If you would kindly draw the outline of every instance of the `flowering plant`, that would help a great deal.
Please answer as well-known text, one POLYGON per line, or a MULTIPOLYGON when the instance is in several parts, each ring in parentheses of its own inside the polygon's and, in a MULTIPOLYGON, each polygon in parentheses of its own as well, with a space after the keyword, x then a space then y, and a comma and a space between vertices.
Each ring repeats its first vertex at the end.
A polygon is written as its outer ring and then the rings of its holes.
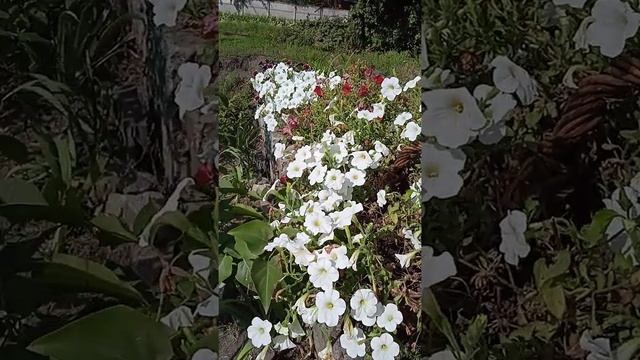
POLYGON ((343 74, 318 72, 307 67, 298 68, 280 63, 267 65, 251 79, 259 101, 255 117, 263 124, 273 139, 272 151, 280 174, 270 188, 260 194, 269 215, 268 223, 252 223, 264 231, 263 243, 247 239, 237 229, 229 232, 235 236, 236 259, 250 265, 253 287, 262 305, 263 314, 252 319, 248 332, 251 344, 260 350, 259 357, 265 356, 269 350, 282 351, 305 346, 306 338, 315 338, 314 350, 318 358, 327 358, 335 346, 350 358, 395 359, 416 346, 417 333, 415 325, 419 316, 419 229, 417 225, 420 214, 419 192, 416 186, 419 175, 418 167, 409 167, 405 187, 386 186, 384 180, 397 152, 416 140, 421 128, 413 121, 419 114, 419 77, 403 82, 394 77, 384 77, 373 69, 354 66, 343 74), (246 251, 237 241, 251 243, 251 251, 246 251))

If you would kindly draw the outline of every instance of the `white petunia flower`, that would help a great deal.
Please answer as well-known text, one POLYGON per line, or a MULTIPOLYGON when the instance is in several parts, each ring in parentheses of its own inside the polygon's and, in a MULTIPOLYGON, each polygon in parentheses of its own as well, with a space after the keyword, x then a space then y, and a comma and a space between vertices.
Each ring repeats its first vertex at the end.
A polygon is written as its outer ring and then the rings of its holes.
POLYGON ((408 229, 403 229, 403 234, 404 238, 410 240, 412 247, 416 250, 420 250, 422 246, 421 242, 413 232, 412 230, 408 229))
POLYGON ((153 10, 154 16, 153 21, 156 26, 165 25, 170 27, 176 25, 177 16, 179 11, 181 11, 185 6, 188 0, 149 0, 153 5, 153 10))
POLYGON ((589 330, 585 330, 582 335, 579 341, 580 348, 589 353, 586 359, 589 360, 613 360, 616 358, 614 354, 611 349, 610 340, 606 338, 593 338, 589 330))
POLYGON ((412 89, 416 87, 418 83, 421 79, 421 76, 416 76, 415 78, 407 82, 404 87, 403 90, 405 92, 410 89, 412 89))
POLYGON ((304 223, 305 228, 310 234, 314 235, 323 234, 329 234, 332 230, 332 221, 330 217, 326 215, 321 211, 315 211, 306 215, 304 223))
POLYGON ((273 153, 276 160, 283 158, 284 154, 285 146, 285 144, 280 143, 276 143, 274 146, 274 151, 273 153))
MULTIPOLYGON (((611 198, 603 200, 606 208, 612 210, 619 215, 611 220, 605 232, 610 242, 610 246, 615 250, 630 258, 635 265, 639 264, 633 248, 633 243, 630 235, 625 229, 625 220, 630 220, 635 218, 640 215, 640 203, 638 203, 639 192, 632 187, 625 186, 622 189, 626 198, 629 200, 630 208, 625 210, 621 205, 622 197, 622 191, 618 188, 612 193, 611 198)), ((632 178, 632 186, 636 185, 632 178)))
POLYGON ((373 107, 372 115, 374 119, 384 117, 385 112, 386 104, 382 103, 376 103, 372 105, 373 107))
POLYGON ((593 20, 587 27, 584 35, 586 42, 590 45, 600 47, 601 54, 608 57, 615 57, 619 55, 623 52, 626 40, 634 36, 638 30, 640 22, 640 14, 634 12, 630 5, 619 0, 598 0, 594 5, 591 12, 591 17, 593 20))
POLYGON ((273 115, 274 114, 268 114, 262 119, 267 127, 267 129, 269 132, 273 132, 275 129, 277 125, 277 121, 273 115))
POLYGON ((371 341, 372 354, 373 360, 394 360, 398 356, 400 351, 399 346, 393 339, 391 335, 385 333, 378 337, 374 337, 371 341))
POLYGON ((402 313, 398 309, 397 305, 393 304, 387 304, 384 309, 383 313, 377 317, 376 323, 379 327, 384 329, 388 332, 392 332, 396 330, 397 326, 402 323, 403 317, 402 313))
POLYGON ((351 316, 356 320, 360 321, 366 317, 374 317, 378 309, 378 301, 374 293, 369 289, 358 289, 353 295, 350 300, 351 316))
POLYGON ((169 327, 174 330, 178 330, 183 327, 189 327, 193 325, 194 319, 191 309, 185 306, 179 306, 172 311, 161 319, 161 322, 169 327))
POLYGON ((366 175, 363 171, 355 169, 351 169, 345 174, 345 178, 351 182, 352 186, 360 186, 364 185, 366 177, 366 175))
POLYGON ((405 123, 413 118, 413 115, 409 112, 403 112, 399 114, 395 117, 394 124, 400 126, 404 126, 405 123))
POLYGON ((194 274, 195 274, 206 280, 208 280, 211 269, 211 265, 212 261, 210 257, 198 254, 198 251, 192 251, 188 256, 188 260, 193 269, 194 274))
POLYGON ((376 140, 374 143, 374 147, 375 151, 379 153, 383 156, 387 156, 390 154, 390 150, 389 149, 386 145, 381 142, 376 140))
POLYGON ((288 236, 289 235, 282 233, 284 234, 282 234, 275 238, 264 247, 264 250, 270 252, 274 250, 276 248, 286 248, 287 246, 291 241, 288 236))
POLYGON ((308 268, 307 271, 310 276, 310 281, 314 287, 322 289, 326 291, 333 289, 333 283, 337 281, 339 277, 338 271, 334 265, 330 260, 325 258, 323 259, 321 258, 316 261, 311 263, 308 268))
POLYGON ((327 170, 327 166, 319 165, 313 169, 309 175, 308 180, 309 178, 309 183, 312 185, 323 183, 327 170))
POLYGON ((523 105, 530 105, 538 95, 537 83, 528 73, 528 72, 505 56, 497 56, 490 64, 494 68, 493 75, 493 80, 496 87, 500 90, 506 93, 516 93, 523 105))
POLYGON ((402 88, 399 83, 399 79, 395 77, 385 78, 381 85, 381 93, 383 97, 392 102, 396 97, 402 93, 402 88))
POLYGON ((356 328, 352 328, 350 332, 346 332, 341 335, 339 339, 340 345, 346 352, 349 357, 354 359, 359 357, 363 357, 366 353, 366 348, 365 343, 366 337, 363 332, 360 328, 354 327, 356 328))
POLYGON ((336 248, 331 249, 330 252, 326 252, 323 248, 318 257, 318 259, 327 259, 331 261, 334 267, 338 269, 344 269, 350 266, 349 256, 347 256, 347 251, 348 251, 346 246, 343 245, 336 248))
POLYGON ((307 166, 305 162, 296 160, 288 164, 287 169, 287 177, 290 178, 297 178, 301 177, 303 173, 307 166))
POLYGON ((342 189, 344 182, 345 177, 343 173, 339 170, 335 169, 330 169, 326 174, 324 182, 325 186, 330 189, 337 190, 342 189))
POLYGON ((400 264, 401 268, 406 268, 410 266, 411 264, 411 260, 417 255, 419 251, 416 250, 406 254, 395 254, 395 256, 398 260, 400 264))
POLYGON ((457 195, 463 184, 463 180, 459 173, 463 168, 466 160, 466 156, 460 149, 449 150, 431 144, 425 143, 422 149, 422 157, 421 161, 422 169, 422 180, 423 202, 430 200, 433 197, 444 199, 457 195))
POLYGON ((273 340, 274 346, 273 346, 276 351, 282 351, 295 348, 296 344, 286 335, 276 335, 273 340))
POLYGON ((502 240, 499 249, 504 255, 506 262, 513 265, 518 265, 519 259, 527 256, 530 250, 530 247, 526 241, 524 234, 527 228, 527 216, 521 211, 516 210, 512 211, 509 211, 506 217, 500 222, 501 236, 502 240))
POLYGON ((364 151, 356 151, 351 154, 353 157, 351 161, 351 165, 360 170, 366 170, 373 162, 373 161, 368 152, 364 151))
POLYGON ((479 138, 480 142, 486 145, 494 144, 500 141, 506 134, 506 126, 504 121, 507 114, 514 109, 517 104, 512 95, 504 93, 500 93, 490 99, 489 96, 493 88, 484 84, 480 84, 474 90, 473 96, 480 101, 487 102, 488 106, 485 113, 489 122, 488 126, 484 128, 480 131, 479 138))
POLYGON ((438 256, 434 256, 433 248, 429 246, 424 246, 422 249, 422 288, 428 288, 448 278, 457 274, 457 271, 453 257, 449 252, 444 252, 438 256))
POLYGON ((384 190, 379 190, 377 193, 377 203, 379 207, 383 207, 387 204, 386 197, 386 191, 384 190))
POLYGON ((218 295, 214 294, 197 305, 197 307, 194 314, 207 317, 217 317, 219 314, 219 300, 218 295))
POLYGON ((422 127, 425 135, 435 137, 438 143, 444 146, 452 148, 456 148, 467 143, 485 125, 486 120, 478 106, 476 101, 466 88, 458 88, 454 89, 441 89, 429 91, 423 94, 423 101, 426 107, 426 110, 423 115, 423 123, 422 127))
POLYGON ((333 327, 337 325, 339 321, 339 317, 344 314, 346 308, 346 304, 344 300, 340 298, 339 292, 335 290, 329 290, 316 294, 315 303, 318 310, 318 316, 317 321, 331 327, 333 327))
POLYGON ((417 123, 410 121, 400 135, 402 136, 400 137, 408 139, 410 141, 414 141, 418 138, 417 137, 421 132, 421 127, 417 123))
POLYGON ((218 357, 217 353, 216 353, 210 349, 205 348, 201 348, 196 351, 191 358, 191 360, 216 360, 219 358, 218 357))
POLYGON ((197 110, 205 104, 203 91, 208 85, 212 78, 211 69, 208 65, 199 66, 197 63, 185 63, 180 66, 178 70, 178 74, 181 80, 176 90, 174 102, 179 106, 179 114, 181 120, 186 112, 197 110))
POLYGON ((586 3, 586 0, 553 0, 553 3, 558 6, 564 5, 568 5, 575 8, 583 8, 585 3, 586 3))
POLYGON ((427 360, 456 360, 456 358, 453 353, 449 350, 444 350, 430 356, 427 360))
POLYGON ((269 345, 271 342, 271 337, 270 332, 272 328, 272 324, 267 320, 262 320, 258 317, 254 317, 251 324, 247 330, 247 334, 251 342, 254 347, 258 348, 269 345))

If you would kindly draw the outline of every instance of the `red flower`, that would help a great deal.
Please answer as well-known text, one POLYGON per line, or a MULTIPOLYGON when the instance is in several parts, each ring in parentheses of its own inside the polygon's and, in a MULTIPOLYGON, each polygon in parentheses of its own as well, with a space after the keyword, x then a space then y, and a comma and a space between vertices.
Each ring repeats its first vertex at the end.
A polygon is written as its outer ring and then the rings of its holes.
POLYGON ((281 175, 279 178, 280 183, 285 184, 287 182, 287 178, 286 175, 281 175))
POLYGON ((319 97, 323 97, 324 93, 321 87, 320 86, 316 86, 314 90, 314 93, 319 97))
POLYGON ((360 86, 358 90, 358 96, 363 97, 367 96, 369 92, 369 89, 367 85, 365 84, 364 84, 360 86))
POLYGON ((383 76, 379 74, 374 77, 374 81, 375 81, 377 85, 381 85, 384 80, 384 76, 383 76))
POLYGON ((218 16, 216 12, 212 13, 203 18, 202 28, 201 32, 203 37, 206 39, 215 39, 218 34, 218 26, 219 22, 218 16))
POLYGON ((348 96, 352 91, 352 86, 348 81, 343 84, 342 91, 343 96, 348 96))
POLYGON ((375 66, 372 66, 364 70, 364 76, 368 78, 372 76, 375 70, 375 66))
POLYGON ((207 186, 211 184, 213 180, 214 176, 214 170, 211 164, 202 164, 198 169, 194 177, 195 179, 196 185, 201 186, 207 186))

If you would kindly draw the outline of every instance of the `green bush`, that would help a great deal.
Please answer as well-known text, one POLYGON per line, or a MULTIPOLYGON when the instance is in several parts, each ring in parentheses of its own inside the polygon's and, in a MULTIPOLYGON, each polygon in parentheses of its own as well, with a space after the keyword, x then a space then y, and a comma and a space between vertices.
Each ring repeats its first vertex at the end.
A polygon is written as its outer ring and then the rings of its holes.
POLYGON ((421 16, 420 18, 421 9, 419 1, 415 0, 359 0, 357 4, 352 8, 350 18, 352 33, 357 44, 358 48, 380 51, 386 51, 390 50, 418 52, 420 41, 421 16))

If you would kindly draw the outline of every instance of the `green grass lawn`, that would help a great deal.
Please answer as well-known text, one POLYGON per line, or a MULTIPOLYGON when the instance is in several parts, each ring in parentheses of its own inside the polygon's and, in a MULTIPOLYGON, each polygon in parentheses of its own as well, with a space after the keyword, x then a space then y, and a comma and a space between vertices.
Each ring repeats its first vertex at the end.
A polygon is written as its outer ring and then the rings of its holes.
POLYGON ((262 17, 232 16, 226 14, 221 17, 220 26, 220 53, 222 58, 228 57, 254 55, 262 55, 277 61, 289 60, 307 63, 314 69, 321 70, 344 69, 355 63, 373 65, 386 75, 394 75, 404 79, 412 78, 419 74, 419 61, 417 57, 407 52, 350 52, 352 53, 327 51, 310 46, 302 46, 294 44, 284 43, 279 39, 282 32, 295 31, 290 21, 276 20, 262 17))

